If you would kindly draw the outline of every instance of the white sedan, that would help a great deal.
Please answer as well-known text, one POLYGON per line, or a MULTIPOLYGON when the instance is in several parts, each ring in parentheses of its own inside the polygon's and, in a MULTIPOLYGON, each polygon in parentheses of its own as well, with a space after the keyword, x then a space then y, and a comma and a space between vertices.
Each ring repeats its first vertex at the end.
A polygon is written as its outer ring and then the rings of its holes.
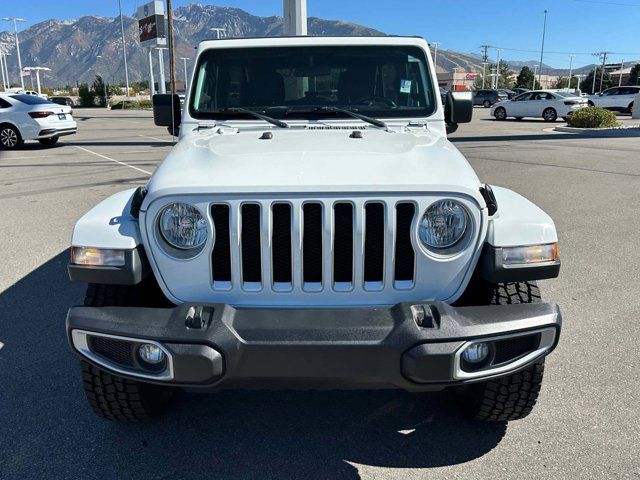
POLYGON ((50 146, 55 144, 61 136, 75 134, 77 130, 77 125, 72 116, 70 107, 56 104, 37 96, 22 94, 0 94, 0 148, 11 149, 18 147, 27 140, 38 140, 42 145, 50 146))
POLYGON ((514 117, 519 120, 525 117, 540 117, 549 122, 553 122, 559 117, 566 119, 575 111, 588 106, 587 99, 579 97, 569 93, 539 90, 524 93, 512 99, 496 103, 492 106, 491 113, 496 120, 504 120, 509 117, 514 117))

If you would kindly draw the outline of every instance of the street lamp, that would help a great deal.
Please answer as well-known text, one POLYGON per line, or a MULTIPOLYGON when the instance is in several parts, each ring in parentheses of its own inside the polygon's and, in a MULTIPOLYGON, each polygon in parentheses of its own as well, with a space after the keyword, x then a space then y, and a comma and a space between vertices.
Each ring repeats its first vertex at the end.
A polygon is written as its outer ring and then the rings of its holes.
POLYGON ((571 88, 572 74, 572 61, 575 56, 576 55, 571 54, 570 57, 570 62, 569 75, 568 86, 568 90, 569 92, 571 88))
POLYGON ((440 42, 433 42, 430 44, 434 46, 434 66, 436 70, 436 74, 437 72, 437 60, 438 46, 442 43, 440 42))
POLYGON ((226 29, 224 28, 211 28, 208 30, 213 31, 217 32, 216 33, 217 39, 220 39, 221 37, 221 33, 223 33, 226 38, 226 29))
POLYGON ((185 87, 185 93, 186 93, 188 86, 188 76, 187 65, 187 61, 192 59, 185 57, 181 57, 181 60, 183 60, 184 67, 185 87))
POLYGON ((500 62, 501 52, 504 50, 500 48, 497 48, 497 66, 496 71, 497 75, 495 78, 495 87, 493 88, 497 88, 499 87, 500 67, 500 62))
POLYGON ((123 44, 123 53, 125 73, 126 87, 126 93, 125 98, 129 98, 129 81, 127 61, 126 45, 126 41, 125 37, 123 16, 122 9, 121 0, 118 0, 119 12, 121 27, 121 33, 123 44))
MULTIPOLYGON (((532 84, 531 90, 535 90, 535 78, 537 70, 539 66, 540 65, 534 65, 534 72, 532 84)), ((540 80, 537 82, 540 83, 540 80)))
POLYGON ((541 47, 540 66, 539 64, 540 69, 538 81, 541 85, 541 79, 543 60, 544 47, 546 30, 546 24, 548 11, 545 8, 544 13, 544 21, 543 25, 542 42, 541 47))
POLYGON ((51 69, 50 68, 37 66, 38 67, 26 67, 25 66, 24 71, 30 71, 28 72, 34 71, 36 72, 37 86, 38 95, 42 95, 41 88, 40 71, 51 71, 51 69))
POLYGON ((22 75, 23 71, 22 67, 20 51, 18 35, 17 28, 17 22, 26 22, 26 20, 22 18, 8 17, 3 17, 2 20, 6 21, 13 22, 14 30, 14 35, 15 39, 19 70, 20 80, 22 89, 24 90, 24 81, 22 75))

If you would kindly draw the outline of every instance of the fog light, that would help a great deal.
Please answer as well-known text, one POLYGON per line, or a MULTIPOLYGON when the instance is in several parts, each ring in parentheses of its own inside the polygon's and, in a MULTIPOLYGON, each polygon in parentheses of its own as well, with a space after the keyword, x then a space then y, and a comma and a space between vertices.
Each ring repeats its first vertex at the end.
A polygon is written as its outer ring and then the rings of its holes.
POLYGON ((146 362, 150 364, 155 365, 159 364, 165 360, 165 354, 161 348, 156 345, 152 344, 142 344, 139 348, 139 354, 142 359, 146 362))
POLYGON ((465 349, 462 353, 462 359, 466 362, 473 364, 477 364, 482 362, 486 360, 489 354, 489 348, 488 344, 483 342, 474 343, 465 348, 465 349))

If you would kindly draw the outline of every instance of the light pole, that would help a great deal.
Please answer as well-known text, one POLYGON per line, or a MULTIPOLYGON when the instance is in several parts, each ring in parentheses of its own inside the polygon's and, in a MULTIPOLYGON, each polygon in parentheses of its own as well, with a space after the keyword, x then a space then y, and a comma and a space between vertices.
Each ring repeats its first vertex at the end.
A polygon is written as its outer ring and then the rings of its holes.
POLYGON ((4 54, 4 62, 5 74, 7 81, 7 87, 10 88, 12 88, 11 87, 8 68, 7 57, 11 55, 10 53, 6 52, 4 54))
POLYGON ((127 61, 126 44, 124 26, 123 16, 122 9, 121 0, 118 0, 119 12, 121 27, 121 33, 123 44, 123 54, 125 74, 126 88, 126 93, 125 97, 128 98, 129 94, 129 81, 127 61))
POLYGON ((5 72, 5 65, 6 61, 5 57, 4 46, 3 44, 0 44, 0 69, 3 83, 4 91, 6 92, 9 87, 8 88, 8 83, 7 78, 5 72))
POLYGON ((571 54, 570 57, 570 64, 569 73, 568 88, 568 92, 571 88, 572 74, 572 61, 575 56, 576 55, 571 54))
MULTIPOLYGON (((531 90, 535 90, 535 79, 537 70, 539 66, 540 65, 534 65, 534 72, 532 84, 531 90)), ((540 83, 540 81, 537 82, 540 83)))
POLYGON ((226 29, 224 28, 212 28, 208 29, 211 31, 215 31, 216 33, 216 38, 219 39, 221 38, 221 33, 224 33, 225 35, 224 36, 226 37, 226 29))
POLYGON ((24 91, 24 81, 22 75, 23 71, 22 67, 20 51, 18 35, 17 28, 17 22, 26 22, 26 20, 22 18, 9 17, 5 17, 1 20, 13 22, 14 30, 14 34, 16 46, 16 50, 18 59, 19 73, 21 86, 24 91))
POLYGON ((486 88, 485 87, 486 68, 487 63, 488 62, 482 62, 483 69, 482 78, 482 89, 486 88))
POLYGON ((544 45, 545 41, 546 28, 546 24, 548 11, 545 8, 544 13, 544 21, 543 26, 542 41, 541 48, 540 63, 539 68, 540 66, 540 71, 538 74, 539 77, 537 82, 541 84, 541 78, 543 62, 544 45))
POLYGON ((38 95, 42 94, 41 88, 40 71, 51 71, 51 69, 46 67, 43 67, 37 66, 35 67, 25 67, 24 70, 29 72, 34 71, 36 72, 37 88, 38 95))
POLYGON ((622 76, 622 71, 624 68, 624 59, 622 59, 621 62, 619 77, 619 87, 621 86, 622 76))
POLYGON ((442 43, 440 42, 433 42, 430 44, 434 46, 434 66, 437 73, 437 60, 438 46, 442 43))
POLYGON ((185 88, 185 94, 188 88, 188 76, 187 65, 187 61, 192 59, 185 57, 181 57, 181 60, 183 60, 184 68, 185 88))
POLYGON ((499 87, 500 69, 500 63, 501 59, 500 59, 503 49, 497 48, 497 63, 496 74, 497 74, 495 82, 495 87, 493 88, 497 88, 499 87))
POLYGON ((164 59, 163 50, 167 50, 166 46, 157 48, 158 52, 159 68, 159 84, 158 89, 160 94, 166 94, 166 85, 164 65, 164 59))
POLYGON ((150 81, 149 90, 150 96, 152 99, 155 93, 155 86, 154 84, 155 82, 153 70, 152 51, 152 50, 151 46, 148 50, 148 56, 150 81))

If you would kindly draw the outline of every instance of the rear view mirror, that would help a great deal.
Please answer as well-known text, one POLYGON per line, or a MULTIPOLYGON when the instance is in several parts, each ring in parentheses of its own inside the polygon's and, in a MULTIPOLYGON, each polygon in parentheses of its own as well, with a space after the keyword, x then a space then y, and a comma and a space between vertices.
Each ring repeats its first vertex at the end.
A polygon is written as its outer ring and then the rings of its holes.
POLYGON ((178 133, 181 122, 181 116, 180 99, 177 94, 157 94, 153 96, 153 107, 154 121, 155 125, 168 127, 169 133, 175 135, 178 133))
POLYGON ((473 107, 472 92, 468 91, 449 91, 446 95, 444 108, 445 112, 445 121, 447 128, 447 133, 452 133, 456 131, 459 123, 468 123, 472 121, 473 107))

